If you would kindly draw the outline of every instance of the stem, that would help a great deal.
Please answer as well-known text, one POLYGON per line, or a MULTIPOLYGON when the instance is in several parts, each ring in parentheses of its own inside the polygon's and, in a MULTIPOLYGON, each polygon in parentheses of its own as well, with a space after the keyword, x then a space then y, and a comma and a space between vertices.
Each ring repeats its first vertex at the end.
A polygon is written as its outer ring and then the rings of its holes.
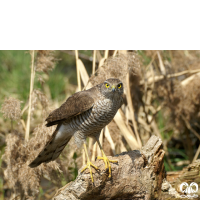
POLYGON ((25 140, 28 141, 29 137, 30 128, 30 124, 31 110, 32 103, 31 99, 32 100, 31 98, 34 84, 34 78, 35 74, 34 65, 34 50, 32 50, 31 53, 31 74, 30 83, 30 87, 29 102, 29 106, 28 115, 26 127, 25 140))
POLYGON ((76 64, 77 75, 77 79, 79 91, 81 91, 81 80, 80 73, 78 65, 78 50, 75 50, 76 64))
POLYGON ((96 50, 93 50, 93 63, 92 74, 96 73, 95 72, 95 68, 96 60, 96 50))

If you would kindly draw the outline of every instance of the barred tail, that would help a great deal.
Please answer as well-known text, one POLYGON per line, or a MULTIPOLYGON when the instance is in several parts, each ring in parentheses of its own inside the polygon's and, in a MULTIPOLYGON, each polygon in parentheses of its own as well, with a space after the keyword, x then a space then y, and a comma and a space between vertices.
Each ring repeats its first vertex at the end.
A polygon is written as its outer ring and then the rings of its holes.
POLYGON ((72 136, 70 135, 66 137, 61 141, 56 141, 56 137, 55 137, 60 127, 60 125, 59 124, 53 134, 51 139, 44 148, 39 154, 29 165, 29 167, 33 168, 38 166, 42 163, 44 162, 47 163, 56 159, 60 154, 70 140, 72 136))

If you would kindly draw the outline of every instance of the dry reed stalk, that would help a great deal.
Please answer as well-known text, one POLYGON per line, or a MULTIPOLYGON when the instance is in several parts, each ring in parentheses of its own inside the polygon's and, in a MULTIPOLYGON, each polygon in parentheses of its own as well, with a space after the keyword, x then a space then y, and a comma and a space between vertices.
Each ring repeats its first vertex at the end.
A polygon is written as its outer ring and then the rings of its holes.
POLYGON ((184 86, 186 86, 189 82, 190 84, 190 80, 191 81, 197 76, 199 76, 200 78, 200 71, 199 73, 191 75, 191 76, 187 78, 182 81, 181 80, 181 85, 184 86))
POLYGON ((85 87, 87 85, 89 78, 89 76, 83 63, 79 58, 77 61, 77 65, 79 70, 79 74, 84 85, 85 87))
POLYGON ((90 152, 89 155, 92 159, 93 156, 93 147, 95 143, 96 142, 94 138, 89 138, 88 147, 88 151, 90 152))
POLYGON ((106 60, 108 58, 109 50, 105 50, 104 57, 106 60))
POLYGON ((126 81, 127 79, 127 93, 126 97, 127 95, 127 100, 130 114, 133 125, 134 130, 136 135, 137 141, 140 148, 142 147, 142 143, 138 133, 138 129, 137 124, 135 120, 134 114, 134 110, 133 103, 131 97, 130 87, 129 72, 127 75, 126 81))
POLYGON ((92 73, 93 75, 95 73, 96 59, 96 50, 93 50, 93 60, 92 73))
POLYGON ((159 60, 159 64, 160 70, 163 75, 166 75, 166 70, 164 65, 159 51, 157 51, 158 58, 159 60))
POLYGON ((108 141, 111 147, 113 153, 115 156, 115 145, 111 137, 108 126, 106 126, 105 129, 105 137, 108 141))
POLYGON ((92 85, 89 81, 88 83, 89 79, 89 76, 85 67, 83 63, 79 58, 77 61, 78 68, 80 73, 81 79, 84 85, 84 89, 88 89, 92 87, 92 85))
POLYGON ((119 54, 127 54, 127 50, 118 50, 119 54))
POLYGON ((86 157, 84 149, 82 149, 82 162, 83 164, 81 165, 85 165, 86 163, 86 157))
POLYGON ((139 124, 141 124, 144 129, 148 132, 151 133, 151 128, 149 124, 147 124, 145 120, 143 120, 140 116, 138 119, 139 124))
POLYGON ((23 127, 25 132, 26 132, 26 127, 25 123, 23 119, 20 120, 20 121, 23 127))
POLYGON ((122 134, 126 140, 132 150, 135 149, 139 149, 139 146, 137 141, 133 133, 130 132, 125 123, 123 118, 125 117, 121 115, 124 115, 122 111, 121 112, 121 108, 117 113, 114 118, 114 120, 121 131, 122 134))
MULTIPOLYGON (((147 84, 152 84, 153 82, 157 82, 163 80, 165 78, 169 78, 167 79, 172 78, 173 78, 188 74, 188 75, 192 75, 200 72, 200 69, 197 69, 193 70, 186 70, 181 72, 165 75, 167 76, 161 75, 153 77, 149 77, 147 81, 146 80, 147 84)), ((140 82, 140 85, 144 85, 145 83, 144 79, 143 81, 142 79, 140 82)))
POLYGON ((92 149, 91 158, 92 162, 93 160, 94 162, 97 155, 97 142, 95 142, 92 149))
POLYGON ((99 50, 96 50, 96 56, 99 63, 102 58, 102 56, 99 50))
POLYGON ((118 51, 119 50, 115 50, 113 54, 113 57, 115 57, 118 51))
POLYGON ((75 50, 76 66, 77 78, 78 88, 80 92, 81 90, 81 80, 79 68, 78 63, 78 50, 75 50))
MULTIPOLYGON (((108 57, 109 50, 105 50, 104 55, 104 57, 100 59, 98 69, 99 67, 100 69, 101 65, 102 67, 105 61, 108 57)), ((100 52, 99 51, 99 53, 100 53, 100 52)))
POLYGON ((28 115, 26 128, 25 139, 27 142, 29 138, 30 126, 30 121, 31 113, 32 99, 31 97, 32 95, 34 83, 35 72, 34 65, 34 50, 32 50, 31 53, 31 71, 30 86, 29 101, 29 106, 28 115))
POLYGON ((121 153, 124 152, 128 151, 127 150, 122 141, 121 139, 120 141, 120 149, 121 153))
POLYGON ((28 99, 24 107, 21 112, 21 116, 22 116, 24 112, 28 109, 29 105, 28 107, 29 100, 30 99, 28 99))
POLYGON ((102 58, 99 63, 98 69, 99 68, 102 66, 103 66, 104 62, 105 62, 106 58, 102 58))

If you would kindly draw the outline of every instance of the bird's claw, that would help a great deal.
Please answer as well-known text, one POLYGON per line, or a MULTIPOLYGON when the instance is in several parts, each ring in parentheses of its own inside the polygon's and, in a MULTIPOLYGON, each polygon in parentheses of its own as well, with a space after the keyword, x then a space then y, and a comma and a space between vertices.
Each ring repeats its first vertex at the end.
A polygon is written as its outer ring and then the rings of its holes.
POLYGON ((118 161, 116 160, 109 160, 104 154, 103 157, 98 156, 96 159, 100 159, 104 161, 106 170, 108 169, 109 173, 108 179, 109 178, 111 178, 111 167, 110 162, 113 163, 118 163, 118 161))
POLYGON ((93 185, 94 183, 94 179, 93 178, 91 166, 97 170, 99 170, 99 168, 94 165, 90 162, 87 162, 87 164, 81 171, 81 173, 87 169, 88 168, 89 169, 92 181, 93 185))

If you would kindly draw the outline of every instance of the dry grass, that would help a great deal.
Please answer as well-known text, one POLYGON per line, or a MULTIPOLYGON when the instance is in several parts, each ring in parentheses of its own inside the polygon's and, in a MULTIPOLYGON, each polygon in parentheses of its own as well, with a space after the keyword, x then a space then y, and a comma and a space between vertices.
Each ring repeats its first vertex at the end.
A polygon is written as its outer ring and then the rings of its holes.
POLYGON ((5 152, 2 158, 4 163, 4 179, 8 188, 10 188, 12 192, 12 199, 19 195, 21 196, 21 199, 25 198, 34 199, 39 193, 40 181, 42 176, 48 177, 52 181, 56 182, 60 187, 59 183, 61 180, 57 171, 61 172, 59 168, 59 164, 55 161, 51 162, 47 164, 43 164, 36 168, 32 169, 28 165, 38 154, 42 149, 50 137, 53 131, 54 127, 48 128, 44 124, 35 128, 33 135, 35 135, 27 142, 25 141, 23 135, 16 131, 14 131, 6 136, 6 147, 5 152))
POLYGON ((5 99, 3 105, 2 103, 1 112, 3 113, 3 117, 6 118, 7 118, 14 121, 19 121, 21 117, 21 101, 12 97, 10 97, 5 99))

